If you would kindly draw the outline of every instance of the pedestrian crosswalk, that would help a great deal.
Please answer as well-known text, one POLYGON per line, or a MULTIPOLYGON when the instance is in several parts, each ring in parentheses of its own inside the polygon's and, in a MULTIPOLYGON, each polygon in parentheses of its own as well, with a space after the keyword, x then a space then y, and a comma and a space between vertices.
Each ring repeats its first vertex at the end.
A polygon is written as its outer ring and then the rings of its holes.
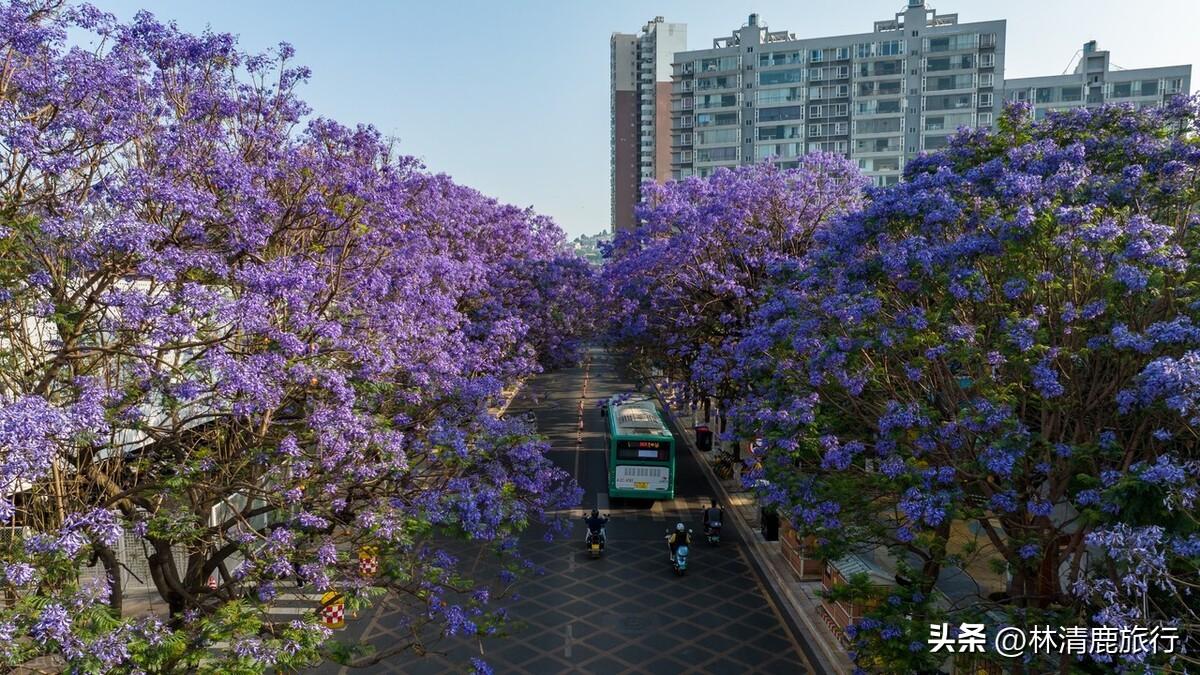
POLYGON ((696 521, 702 519, 703 512, 709 505, 708 499, 703 497, 689 496, 677 497, 671 500, 617 500, 613 501, 605 491, 593 494, 592 499, 584 499, 583 503, 576 509, 548 512, 552 515, 568 517, 581 517, 592 508, 596 508, 603 514, 607 514, 615 518, 661 522, 696 521))

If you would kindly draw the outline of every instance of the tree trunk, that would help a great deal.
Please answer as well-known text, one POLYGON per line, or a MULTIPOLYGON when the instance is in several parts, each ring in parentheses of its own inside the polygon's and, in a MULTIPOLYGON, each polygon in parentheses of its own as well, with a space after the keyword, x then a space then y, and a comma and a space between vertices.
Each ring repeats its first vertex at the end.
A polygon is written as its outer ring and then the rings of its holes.
POLYGON ((173 556, 169 544, 159 541, 151 541, 155 551, 148 560, 152 578, 160 595, 168 605, 169 611, 172 616, 180 615, 187 607, 188 595, 181 582, 174 564, 173 556))
POLYGON ((114 610, 117 616, 121 615, 123 607, 123 589, 121 581, 121 571, 117 558, 110 548, 97 544, 94 549, 95 553, 102 564, 107 575, 110 592, 109 604, 114 610))

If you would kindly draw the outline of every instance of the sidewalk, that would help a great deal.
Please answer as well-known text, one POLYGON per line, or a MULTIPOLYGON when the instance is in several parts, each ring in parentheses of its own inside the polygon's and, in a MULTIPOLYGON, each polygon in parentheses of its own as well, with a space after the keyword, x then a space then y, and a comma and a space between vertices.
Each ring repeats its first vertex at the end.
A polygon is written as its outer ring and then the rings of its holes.
MULTIPOLYGON (((801 638, 811 649, 804 650, 821 672, 839 675, 849 675, 853 670, 853 664, 845 650, 831 632, 820 612, 819 581, 799 582, 784 556, 780 541, 766 541, 760 530, 760 516, 757 501, 752 492, 742 487, 738 471, 732 479, 719 480, 711 467, 721 443, 714 439, 714 450, 706 453, 696 447, 694 427, 704 421, 688 410, 676 411, 659 395, 664 410, 682 434, 690 452, 697 458, 702 469, 715 488, 727 514, 746 542, 748 551, 794 626, 802 633, 801 638)), ((658 386, 652 385, 658 395, 658 386)))

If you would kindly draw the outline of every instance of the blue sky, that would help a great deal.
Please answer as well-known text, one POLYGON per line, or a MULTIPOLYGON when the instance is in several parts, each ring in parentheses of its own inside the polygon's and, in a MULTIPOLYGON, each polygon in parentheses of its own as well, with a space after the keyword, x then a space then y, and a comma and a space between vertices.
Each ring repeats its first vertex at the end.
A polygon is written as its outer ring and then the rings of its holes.
MULTIPOLYGON (((325 2, 293 0, 208 0, 184 3, 149 0, 92 0, 96 5, 125 19, 142 7, 193 32, 209 27, 238 35, 243 48, 257 51, 286 40, 297 47, 297 61, 311 67, 314 78, 300 91, 317 113, 348 123, 369 123, 400 140, 400 150, 421 158, 428 167, 507 202, 532 207, 555 218, 570 236, 599 232, 609 225, 609 34, 636 31, 655 14, 688 25, 689 48, 701 48, 745 23, 748 13, 758 12, 767 26, 806 37, 868 32, 875 20, 890 18, 904 7, 905 0, 761 0, 753 2, 525 0, 386 2, 325 2)), ((1061 73, 1084 41, 1095 38, 1123 68, 1200 62, 1200 42, 1193 37, 1200 22, 1200 3, 1193 0, 1012 0, 1005 2, 930 0, 928 4, 943 13, 957 13, 961 22, 1007 18, 1006 76, 1015 77, 1061 73)))

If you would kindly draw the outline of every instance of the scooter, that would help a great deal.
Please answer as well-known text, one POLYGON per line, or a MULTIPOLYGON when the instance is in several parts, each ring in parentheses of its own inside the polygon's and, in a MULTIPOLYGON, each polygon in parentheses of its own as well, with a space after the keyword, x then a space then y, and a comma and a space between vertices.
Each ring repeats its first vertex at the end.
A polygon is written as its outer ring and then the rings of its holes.
POLYGON ((721 521, 714 521, 706 525, 705 532, 709 544, 715 546, 719 546, 721 535, 721 521))
POLYGON ((602 529, 596 532, 589 527, 585 539, 585 545, 591 558, 595 559, 600 558, 605 547, 606 543, 606 537, 602 529))
MULTIPOLYGON (((681 544, 670 557, 674 573, 679 576, 683 576, 686 572, 688 564, 689 548, 688 544, 681 544)), ((670 540, 671 534, 669 531, 666 537, 669 551, 670 551, 670 540)), ((692 530, 688 530, 688 535, 692 534, 692 530)))

